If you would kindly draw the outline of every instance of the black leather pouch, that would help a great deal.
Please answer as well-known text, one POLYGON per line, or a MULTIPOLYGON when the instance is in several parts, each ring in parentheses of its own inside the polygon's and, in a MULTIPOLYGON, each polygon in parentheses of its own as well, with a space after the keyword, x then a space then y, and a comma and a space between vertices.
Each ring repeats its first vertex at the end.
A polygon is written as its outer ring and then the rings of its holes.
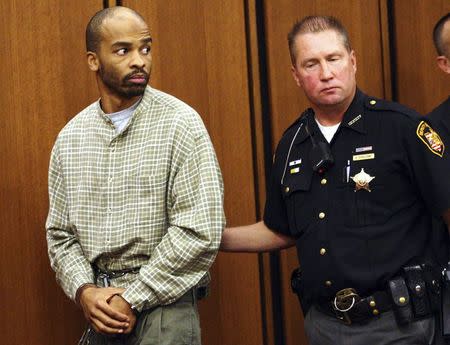
POLYGON ((407 266, 403 268, 407 285, 409 290, 415 318, 421 318, 429 316, 432 314, 431 307, 429 301, 427 287, 424 280, 421 266, 417 265, 412 266, 407 266))
POLYGON ((305 317, 312 304, 310 300, 305 296, 302 281, 302 273, 300 268, 299 267, 295 269, 294 269, 291 275, 291 288, 293 292, 297 295, 302 311, 305 317))
POLYGON ((430 305, 432 312, 437 312, 440 310, 441 302, 441 273, 439 267, 427 263, 421 264, 422 270, 422 275, 425 281, 426 286, 429 299, 430 305))
POLYGON ((411 322, 413 318, 413 312, 410 298, 407 286, 404 277, 395 277, 389 281, 388 285, 393 302, 393 308, 394 314, 399 325, 403 325, 407 324, 411 322))

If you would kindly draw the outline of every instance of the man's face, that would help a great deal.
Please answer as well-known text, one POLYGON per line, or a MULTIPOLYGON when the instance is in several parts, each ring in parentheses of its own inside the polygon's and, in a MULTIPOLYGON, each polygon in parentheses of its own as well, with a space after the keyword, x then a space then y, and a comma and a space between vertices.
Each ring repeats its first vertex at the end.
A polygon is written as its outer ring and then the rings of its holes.
POLYGON ((439 56, 437 58, 437 62, 439 67, 443 71, 448 74, 450 74, 450 21, 447 21, 444 25, 442 30, 441 37, 445 50, 445 55, 439 56))
POLYGON ((99 87, 108 93, 113 94, 123 99, 129 99, 143 94, 150 77, 152 59, 150 50, 151 46, 151 37, 147 25, 139 18, 132 14, 124 12, 104 20, 101 33, 102 38, 97 54, 96 52, 98 70, 97 71, 100 78, 99 87))
POLYGON ((294 66, 292 66, 292 72, 297 85, 303 89, 313 108, 328 109, 342 105, 348 105, 353 98, 356 88, 356 59, 353 51, 348 52, 343 43, 342 38, 335 30, 327 30, 322 32, 299 34, 295 40, 295 51, 296 61, 294 66))

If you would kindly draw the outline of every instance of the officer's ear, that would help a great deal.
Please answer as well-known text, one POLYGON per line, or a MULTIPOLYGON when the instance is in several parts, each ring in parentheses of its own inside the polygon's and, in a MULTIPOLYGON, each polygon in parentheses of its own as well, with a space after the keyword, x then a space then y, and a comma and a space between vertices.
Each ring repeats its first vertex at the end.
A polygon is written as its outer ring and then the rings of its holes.
POLYGON ((356 55, 354 50, 351 50, 350 54, 350 58, 355 74, 357 70, 356 55))
POLYGON ((450 74, 450 62, 448 57, 442 55, 437 57, 437 63, 439 68, 443 71, 448 74, 450 74))
POLYGON ((291 65, 291 72, 294 79, 297 85, 301 88, 303 88, 302 86, 301 79, 299 73, 299 72, 295 66, 293 65, 291 65))

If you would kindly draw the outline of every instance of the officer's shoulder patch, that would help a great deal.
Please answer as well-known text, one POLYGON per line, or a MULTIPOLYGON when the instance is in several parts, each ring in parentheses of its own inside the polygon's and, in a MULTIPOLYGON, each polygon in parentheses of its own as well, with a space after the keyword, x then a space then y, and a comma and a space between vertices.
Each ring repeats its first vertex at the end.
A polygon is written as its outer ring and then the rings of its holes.
POLYGON ((367 97, 364 103, 365 108, 369 110, 376 111, 389 111, 402 114, 412 118, 416 118, 420 116, 420 114, 413 110, 401 104, 395 102, 371 97, 367 97))
POLYGON ((430 151, 439 156, 442 157, 445 149, 445 146, 438 133, 434 131, 428 123, 422 120, 417 127, 416 132, 417 135, 421 140, 428 148, 430 151))

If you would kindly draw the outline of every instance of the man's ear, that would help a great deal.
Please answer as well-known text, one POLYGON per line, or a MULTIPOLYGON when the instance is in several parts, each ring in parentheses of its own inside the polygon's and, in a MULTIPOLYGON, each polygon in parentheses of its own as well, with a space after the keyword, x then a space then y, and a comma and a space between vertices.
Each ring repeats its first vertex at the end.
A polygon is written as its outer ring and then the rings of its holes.
POLYGON ((353 49, 350 53, 350 56, 351 62, 353 66, 354 71, 356 74, 357 68, 357 62, 356 55, 354 50, 353 49))
POLYGON ((91 71, 96 72, 99 70, 99 62, 97 54, 93 52, 89 51, 86 56, 87 56, 87 60, 88 66, 91 71))
POLYGON ((438 56, 436 60, 437 60, 438 67, 443 71, 448 74, 450 74, 450 63, 449 59, 445 56, 441 55, 443 56, 438 56))
POLYGON ((299 73, 294 65, 291 65, 291 72, 294 79, 297 85, 301 88, 302 88, 302 86, 300 78, 299 73))

